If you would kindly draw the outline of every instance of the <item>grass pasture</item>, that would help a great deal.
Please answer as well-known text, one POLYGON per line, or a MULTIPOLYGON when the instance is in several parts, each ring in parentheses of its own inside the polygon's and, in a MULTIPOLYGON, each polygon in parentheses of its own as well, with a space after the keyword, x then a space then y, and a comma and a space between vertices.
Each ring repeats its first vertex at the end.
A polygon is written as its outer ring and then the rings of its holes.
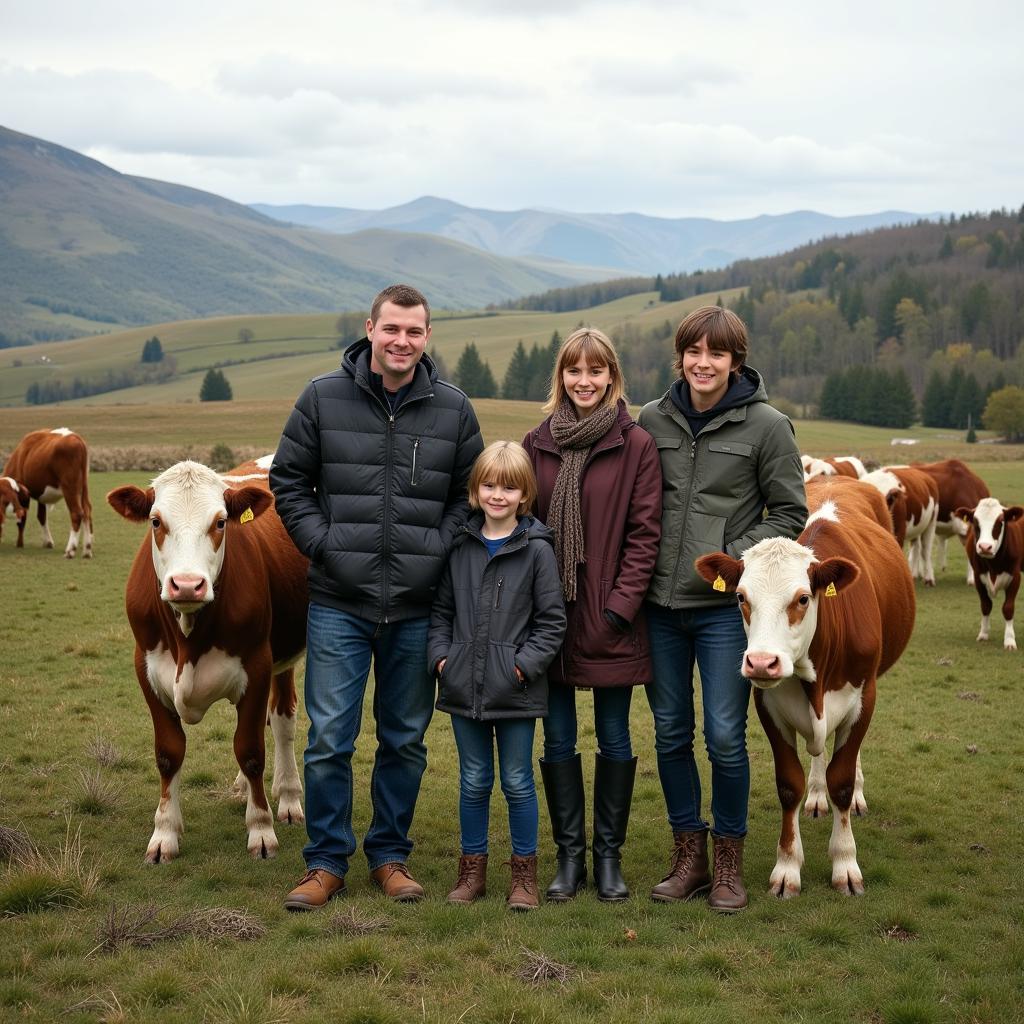
MULTIPOLYGON (((633 701, 634 744, 641 761, 623 869, 635 895, 622 905, 600 905, 591 891, 571 904, 513 917, 504 908, 508 840, 501 794, 492 803, 490 895, 471 909, 446 906, 457 854, 457 763, 449 722, 439 713, 427 734, 430 758, 413 829, 415 874, 428 888, 428 900, 411 907, 392 906, 371 890, 360 855, 353 860, 347 899, 318 914, 288 915, 279 902, 301 873, 302 827, 277 826, 282 851, 276 860, 252 863, 246 855, 243 809, 226 795, 236 770, 231 753, 232 708, 219 704, 189 734, 181 797, 186 826, 179 860, 154 868, 142 864, 159 790, 149 718, 132 671, 132 641, 123 610, 123 580, 144 530, 113 515, 102 495, 124 482, 144 483, 149 473, 93 473, 97 556, 89 562, 61 558, 68 518, 62 503, 51 514, 56 550, 41 550, 34 517, 26 528, 27 548, 14 549, 10 524, 0 545, 4 606, 0 626, 0 1021, 315 1022, 641 1022, 852 1021, 868 1024, 951 1024, 1024 1020, 1024 950, 1020 909, 1024 765, 1024 654, 1001 651, 998 613, 990 644, 977 645, 978 599, 963 583, 964 555, 957 545, 935 591, 918 590, 918 620, 909 651, 883 681, 863 755, 869 815, 853 825, 868 889, 863 899, 842 898, 829 889, 828 821, 804 821, 804 894, 786 903, 766 895, 780 822, 769 748, 752 712, 749 731, 752 766, 751 819, 744 866, 752 905, 741 916, 717 917, 703 905, 657 906, 646 895, 666 869, 670 845, 644 695, 633 701), (39 853, 14 850, 12 829, 31 838, 39 853)), ((127 432, 136 444, 273 445, 291 401, 188 409, 155 406, 5 411, 0 444, 5 450, 27 429, 66 420, 98 447, 117 445, 127 432)), ((796 424, 805 451, 850 451, 891 461, 890 437, 881 431, 851 434, 847 425, 796 424)), ((967 457, 1003 501, 1024 501, 1024 461, 1019 450, 979 446, 967 457)), ((530 403, 477 403, 488 439, 519 435, 540 417, 530 403)), ((356 761, 356 834, 367 828, 372 735, 369 699, 356 761)), ((581 747, 589 771, 594 742, 588 696, 580 699, 581 747)), ((927 440, 912 456, 939 457, 949 438, 906 431, 927 440)), ((552 850, 541 804, 542 877, 552 870, 552 850)), ((300 717, 296 748, 301 751, 307 721, 300 717)))

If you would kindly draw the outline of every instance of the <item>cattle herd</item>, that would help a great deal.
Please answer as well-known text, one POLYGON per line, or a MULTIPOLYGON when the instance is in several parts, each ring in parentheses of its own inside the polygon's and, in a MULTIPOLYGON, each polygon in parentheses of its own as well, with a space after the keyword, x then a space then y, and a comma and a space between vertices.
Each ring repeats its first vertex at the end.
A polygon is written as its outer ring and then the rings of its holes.
MULTIPOLYGON (((749 636, 741 672, 754 684, 755 706, 773 751, 783 821, 770 888, 781 897, 798 894, 803 856, 797 812, 826 814, 829 798, 835 809, 830 847, 833 886, 846 893, 864 892, 849 818, 866 810, 860 748, 874 708, 876 679, 898 660, 910 638, 915 616, 914 577, 933 587, 932 541, 942 539, 942 569, 951 535, 963 542, 983 615, 977 640, 988 640, 993 603, 1002 593, 1003 647, 1016 651, 1013 617, 1024 551, 1024 508, 1003 506, 975 473, 959 460, 888 466, 870 472, 857 457, 803 458, 810 518, 796 542, 776 537, 756 544, 739 561, 722 554, 705 555, 696 566, 709 583, 735 592, 749 636), (812 761, 807 779, 797 751, 797 735, 804 740, 812 761), (834 736, 833 755, 826 767, 826 740, 834 736)), ((106 500, 124 518, 148 526, 127 581, 127 611, 135 642, 135 671, 153 720, 161 790, 146 860, 163 863, 177 856, 183 824, 178 793, 186 742, 183 724, 197 724, 215 701, 226 698, 238 709, 234 748, 239 767, 235 788, 246 800, 247 849, 255 857, 271 857, 278 850, 272 814, 264 788, 265 724, 269 720, 276 744, 272 791, 280 821, 302 822, 301 785, 294 754, 296 695, 292 668, 304 650, 307 608, 305 559, 296 551, 274 510, 268 479, 271 455, 221 474, 193 461, 180 462, 159 475, 147 490, 127 485, 111 491, 106 500)), ((0 537, 5 515, 14 516, 21 548, 30 500, 35 499, 45 547, 53 547, 46 506, 64 498, 72 521, 65 557, 91 557, 93 536, 86 442, 62 428, 30 432, 17 445, 0 476, 0 537)))

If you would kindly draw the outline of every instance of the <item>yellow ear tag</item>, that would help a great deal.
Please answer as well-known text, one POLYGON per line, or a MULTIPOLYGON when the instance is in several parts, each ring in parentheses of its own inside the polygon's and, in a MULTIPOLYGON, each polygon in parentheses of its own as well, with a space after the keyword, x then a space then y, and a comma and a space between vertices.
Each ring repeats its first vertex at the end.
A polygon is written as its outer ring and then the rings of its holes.
POLYGON ((835 586, 834 582, 830 582, 825 590, 825 596, 830 598, 837 596, 837 590, 835 586))
POLYGON ((720 592, 726 591, 726 584, 722 576, 718 574, 712 585, 714 590, 720 592))
POLYGON ((245 510, 241 515, 239 521, 242 525, 254 520, 255 517, 251 507, 245 510))

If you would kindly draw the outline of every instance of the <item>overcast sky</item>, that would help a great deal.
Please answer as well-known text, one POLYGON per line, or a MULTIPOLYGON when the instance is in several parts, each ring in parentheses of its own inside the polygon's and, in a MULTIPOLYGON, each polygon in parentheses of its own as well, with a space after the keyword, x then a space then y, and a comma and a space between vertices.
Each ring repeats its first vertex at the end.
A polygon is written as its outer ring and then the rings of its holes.
POLYGON ((121 171, 191 185, 240 201, 381 208, 430 194, 496 210, 532 207, 730 219, 806 208, 841 215, 890 209, 962 212, 1024 203, 1024 19, 1018 2, 886 0, 836 4, 710 0, 397 0, 266 3, 256 0, 178 0, 163 4, 98 0, 0 0, 0 124, 79 150, 121 171))

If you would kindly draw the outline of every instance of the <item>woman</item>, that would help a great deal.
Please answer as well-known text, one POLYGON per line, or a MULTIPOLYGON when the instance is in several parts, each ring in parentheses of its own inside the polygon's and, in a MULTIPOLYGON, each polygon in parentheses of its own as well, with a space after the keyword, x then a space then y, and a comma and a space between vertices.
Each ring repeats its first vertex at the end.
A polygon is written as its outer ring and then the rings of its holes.
POLYGON ((658 768, 674 838, 673 866, 651 895, 655 900, 673 902, 708 893, 711 908, 732 913, 748 905, 742 877, 742 849, 747 827, 749 765, 745 737, 750 684, 739 672, 747 641, 735 596, 708 584, 694 572, 694 559, 710 551, 726 551, 735 558, 759 540, 772 536, 797 537, 807 516, 800 456, 790 420, 769 405, 761 376, 745 364, 748 348, 746 327, 736 314, 714 305, 698 309, 683 320, 675 333, 678 379, 664 397, 643 407, 639 422, 655 437, 664 481, 662 532, 659 555, 646 606, 655 676, 647 694, 654 716, 658 768), (700 670, 704 735, 712 770, 714 877, 708 873, 707 824, 701 816, 701 786, 693 751, 694 732, 693 663, 700 670))
POLYGON ((557 850, 558 869, 546 896, 557 903, 571 899, 586 885, 584 799, 581 758, 577 751, 576 688, 593 688, 598 749, 594 768, 593 867, 598 898, 618 902, 630 895, 620 870, 620 852, 626 833, 636 768, 628 729, 632 687, 650 682, 652 675, 642 604, 657 556, 661 513, 661 477, 656 448, 650 436, 636 425, 626 407, 621 366, 611 341, 600 331, 580 327, 565 340, 556 358, 546 419, 523 440, 538 479, 537 515, 554 532, 568 619, 565 643, 549 670, 550 687, 548 716, 544 721, 544 756, 540 764, 557 850))

